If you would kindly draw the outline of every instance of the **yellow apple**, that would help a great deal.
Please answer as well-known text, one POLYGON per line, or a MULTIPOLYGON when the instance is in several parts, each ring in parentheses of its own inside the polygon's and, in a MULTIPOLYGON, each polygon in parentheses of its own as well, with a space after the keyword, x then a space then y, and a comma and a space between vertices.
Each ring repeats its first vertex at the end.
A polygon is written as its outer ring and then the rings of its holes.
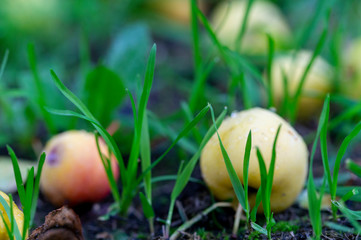
MULTIPOLYGON (((306 179, 308 164, 308 150, 302 138, 286 121, 276 114, 268 110, 259 108, 253 108, 253 109, 242 111, 238 113, 234 113, 228 118, 224 120, 219 129, 219 135, 229 156, 235 170, 241 182, 243 182, 243 163, 246 143, 248 134, 251 129, 252 133, 252 146, 249 165, 249 196, 250 206, 253 207, 255 203, 256 194, 261 184, 261 180, 258 160, 256 154, 256 147, 259 148, 264 158, 267 169, 269 168, 272 154, 273 144, 278 126, 282 125, 279 135, 276 147, 276 156, 274 176, 271 197, 271 210, 274 212, 280 212, 292 205, 303 188, 306 179)), ((200 164, 203 177, 211 192, 220 200, 236 199, 235 194, 225 164, 220 147, 218 138, 215 134, 209 141, 204 148, 201 155, 200 164)))

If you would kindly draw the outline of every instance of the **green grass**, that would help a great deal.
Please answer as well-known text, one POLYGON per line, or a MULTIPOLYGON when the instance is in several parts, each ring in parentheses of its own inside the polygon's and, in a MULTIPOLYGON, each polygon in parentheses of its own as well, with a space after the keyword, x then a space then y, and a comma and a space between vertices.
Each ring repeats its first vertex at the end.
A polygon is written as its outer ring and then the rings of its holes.
MULTIPOLYGON (((202 119, 209 109, 209 106, 204 107, 193 120, 188 123, 176 138, 171 145, 160 157, 150 164, 150 153, 149 140, 147 140, 147 134, 149 134, 147 128, 146 105, 149 97, 154 73, 155 59, 155 45, 151 51, 147 68, 145 80, 138 107, 136 105, 131 93, 127 91, 131 100, 133 111, 135 130, 132 147, 127 166, 125 164, 119 149, 114 140, 101 124, 94 118, 92 114, 88 109, 60 80, 52 70, 52 76, 58 88, 83 114, 67 110, 61 110, 47 109, 52 113, 65 116, 71 116, 85 119, 91 123, 107 143, 110 150, 118 160, 120 170, 122 190, 120 195, 111 169, 110 160, 101 155, 103 160, 103 164, 107 173, 114 199, 118 205, 114 211, 126 216, 129 207, 138 191, 138 185, 144 180, 145 194, 142 198, 143 208, 147 209, 147 215, 150 221, 150 226, 153 225, 151 206, 152 202, 150 181, 151 177, 151 169, 155 167, 177 143, 193 129, 198 122, 202 119), (137 177, 138 161, 139 154, 141 157, 142 173, 137 177)), ((172 194, 174 201, 185 186, 197 161, 200 151, 199 149, 190 162, 192 165, 187 165, 181 175, 182 182, 176 181, 176 187, 173 194, 172 194)))
POLYGON ((322 232, 321 206, 322 198, 323 197, 326 180, 326 177, 323 178, 323 182, 320 193, 317 193, 314 180, 313 172, 313 168, 314 158, 317 146, 322 130, 326 128, 327 130, 327 126, 326 122, 329 114, 329 108, 330 99, 329 94, 325 100, 322 112, 319 121, 316 136, 313 143, 310 157, 309 174, 307 182, 307 187, 309 210, 309 214, 314 234, 315 239, 320 239, 322 232))
MULTIPOLYGON (((33 223, 36 211, 38 198, 39 194, 40 180, 42 169, 46 157, 45 153, 42 154, 38 163, 36 177, 34 167, 31 167, 28 171, 27 179, 25 183, 23 183, 22 177, 19 166, 17 157, 11 147, 7 146, 8 151, 12 162, 17 189, 19 196, 23 212, 23 227, 21 230, 22 233, 27 233, 29 229, 33 226, 33 223)), ((10 207, 6 202, 4 198, 0 196, 0 203, 4 208, 7 216, 10 216, 9 220, 11 226, 6 226, 7 231, 10 239, 14 236, 16 240, 25 240, 26 234, 21 235, 13 214, 13 202, 10 194, 10 207)), ((2 219, 5 225, 7 225, 4 220, 4 216, 1 214, 2 219)))
MULTIPOLYGON (((264 213, 266 220, 266 230, 268 238, 271 239, 272 228, 275 224, 275 220, 273 218, 273 214, 271 210, 271 201, 270 203, 273 182, 275 165, 276 159, 276 146, 278 137, 281 129, 281 124, 277 130, 273 144, 272 152, 269 169, 267 173, 267 171, 264 159, 258 146, 257 149, 257 157, 259 165, 260 171, 261 181, 261 185, 258 191, 261 192, 262 205, 264 213)), ((256 223, 252 223, 252 227, 259 231, 259 227, 256 223)))
MULTIPOLYGON (((170 226, 172 219, 175 202, 178 197, 185 187, 188 182, 201 154, 202 150, 208 141, 212 136, 216 130, 216 127, 221 124, 226 114, 226 108, 223 111, 215 122, 213 127, 208 130, 200 145, 198 150, 183 168, 183 164, 180 165, 177 176, 176 182, 171 194, 170 203, 168 214, 166 222, 166 236, 169 236, 170 230, 170 226)), ((209 104, 206 110, 210 109, 212 114, 213 109, 209 104)), ((214 114, 213 117, 214 119, 214 114)))
MULTIPOLYGON (((338 181, 338 177, 343 157, 346 152, 347 148, 350 143, 358 134, 361 130, 361 122, 355 126, 355 127, 351 132, 343 141, 337 153, 337 154, 333 169, 332 174, 331 173, 329 160, 328 156, 327 145, 327 132, 328 128, 327 125, 329 116, 329 97, 327 98, 328 104, 328 110, 326 113, 324 121, 322 124, 322 126, 320 134, 321 150, 324 169, 325 174, 330 191, 331 195, 331 199, 334 201, 336 200, 336 196, 338 181)), ((336 205, 332 205, 332 209, 333 217, 336 218, 337 210, 335 206, 336 205)))

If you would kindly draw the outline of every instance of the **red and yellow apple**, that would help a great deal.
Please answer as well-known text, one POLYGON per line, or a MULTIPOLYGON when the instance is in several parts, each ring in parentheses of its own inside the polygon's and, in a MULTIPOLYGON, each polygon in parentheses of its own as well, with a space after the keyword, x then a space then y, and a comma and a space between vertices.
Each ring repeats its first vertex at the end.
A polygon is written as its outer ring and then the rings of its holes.
MULTIPOLYGON (((101 159, 99 155, 94 134, 83 131, 77 131, 73 130, 62 133, 53 137, 45 146, 46 159, 44 165, 40 182, 40 187, 42 192, 49 201, 55 206, 68 205, 72 206, 86 202, 96 202, 101 200, 109 194, 110 188, 107 176, 101 159)), ((102 139, 99 139, 99 146, 103 155, 109 157, 108 148, 102 139)), ((117 178, 119 173, 115 157, 112 154, 111 158, 113 175, 117 178)))

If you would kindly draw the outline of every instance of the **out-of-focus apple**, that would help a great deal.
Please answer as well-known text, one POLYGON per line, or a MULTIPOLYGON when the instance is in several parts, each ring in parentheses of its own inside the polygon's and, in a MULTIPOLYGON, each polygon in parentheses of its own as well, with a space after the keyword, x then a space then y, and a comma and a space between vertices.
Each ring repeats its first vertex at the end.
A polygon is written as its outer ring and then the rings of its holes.
MULTIPOLYGON (((332 68, 322 57, 317 57, 314 62, 306 77, 298 104, 298 108, 297 117, 301 120, 307 120, 320 113, 325 95, 333 90, 333 75, 334 73, 332 68)), ((312 53, 308 51, 301 51, 297 53, 290 53, 286 55, 279 56, 274 59, 272 66, 272 88, 276 104, 279 106, 284 99, 284 93, 285 89, 284 80, 284 76, 286 76, 288 87, 287 91, 289 96, 294 96, 306 68, 312 56, 312 53)))
POLYGON ((352 41, 347 48, 343 57, 344 67, 345 71, 344 74, 344 78, 340 85, 340 89, 343 94, 348 97, 355 100, 361 100, 361 63, 360 59, 361 53, 361 37, 352 41))
MULTIPOLYGON (((267 33, 271 35, 274 40, 276 49, 279 49, 287 46, 291 36, 290 30, 286 21, 278 7, 272 3, 267 1, 254 1, 250 10, 247 23, 247 28, 241 44, 241 52, 253 55, 263 55, 268 53, 268 46, 267 33)), ((229 48, 235 50, 237 37, 243 24, 243 20, 247 6, 247 1, 243 0, 222 1, 214 11, 212 17, 212 24, 220 41, 229 48)))
MULTIPOLYGON (((58 206, 66 204, 72 206, 82 203, 89 202, 96 202, 101 200, 109 194, 110 188, 107 176, 97 149, 95 137, 93 134, 83 131, 77 131, 73 130, 62 133, 50 139, 45 148, 46 158, 43 168, 40 183, 41 190, 46 197, 53 205, 58 206)), ((119 172, 114 155, 113 155, 111 158, 113 174, 117 179, 119 172)), ((108 148, 101 138, 99 142, 101 152, 108 157, 108 148)))

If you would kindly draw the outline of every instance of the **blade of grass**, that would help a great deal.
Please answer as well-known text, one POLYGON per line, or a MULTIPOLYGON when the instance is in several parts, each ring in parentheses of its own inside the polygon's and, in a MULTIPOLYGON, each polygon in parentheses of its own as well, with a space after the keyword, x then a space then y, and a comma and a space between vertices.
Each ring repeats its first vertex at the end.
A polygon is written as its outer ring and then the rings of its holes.
POLYGON ((308 64, 304 71, 296 90, 296 91, 293 97, 292 95, 291 122, 295 123, 297 111, 298 107, 298 104, 307 76, 313 64, 317 57, 321 52, 325 44, 327 39, 328 29, 329 28, 325 27, 317 43, 316 47, 308 64))
POLYGON ((307 23, 305 29, 302 33, 302 34, 297 43, 297 49, 299 49, 304 45, 311 35, 315 28, 316 28, 317 24, 325 13, 326 5, 327 1, 325 0, 320 0, 315 10, 315 13, 313 17, 310 21, 311 22, 307 23))
POLYGON ((350 159, 347 159, 346 162, 346 168, 360 178, 361 178, 361 166, 360 166, 350 159))
MULTIPOLYGON (((248 135, 246 144, 244 157, 243 164, 243 179, 244 191, 245 199, 248 199, 248 174, 249 166, 250 156, 252 145, 252 134, 251 130, 250 130, 248 135)), ((247 221, 247 224, 249 224, 250 218, 250 208, 248 200, 245 209, 247 221)))
POLYGON ((190 1, 191 21, 192 39, 193 55, 194 67, 196 74, 198 71, 198 70, 200 67, 202 59, 201 58, 201 54, 199 40, 199 30, 197 18, 197 11, 198 9, 196 0, 188 0, 190 1))
POLYGON ((287 75, 284 70, 285 69, 281 69, 282 74, 283 88, 283 95, 281 111, 280 112, 282 116, 290 116, 290 114, 289 112, 291 107, 290 104, 290 100, 288 83, 288 79, 287 75))
POLYGON ((210 106, 213 124, 214 125, 221 149, 222 154, 232 185, 237 198, 240 204, 242 205, 243 209, 247 209, 248 201, 245 197, 245 193, 242 185, 234 168, 226 150, 219 135, 217 126, 215 125, 216 123, 214 115, 213 108, 210 106))
MULTIPOLYGON (((183 130, 179 133, 177 137, 163 154, 158 158, 145 170, 142 173, 138 179, 138 180, 143 178, 145 174, 157 165, 168 153, 177 143, 177 142, 188 134, 198 123, 206 114, 209 110, 209 105, 208 105, 202 109, 190 123, 185 126, 183 130)), ((222 116, 224 119, 225 112, 222 112, 223 116, 222 116)))
POLYGON ((270 210, 269 205, 270 199, 268 199, 267 189, 267 171, 263 156, 262 155, 260 150, 257 146, 257 157, 259 165, 261 180, 261 187, 263 191, 261 191, 262 200, 262 204, 264 212, 267 222, 268 222, 268 218, 270 214, 270 210))
MULTIPOLYGON (((332 200, 336 200, 336 195, 338 180, 338 176, 341 165, 341 162, 348 146, 352 140, 354 138, 358 135, 361 130, 361 122, 359 122, 351 132, 344 140, 341 145, 337 154, 333 171, 333 178, 330 190, 331 194, 331 198, 332 200)), ((332 210, 334 218, 336 218, 337 210, 335 207, 332 207, 332 210)))
POLYGON ((344 111, 333 118, 329 123, 328 130, 330 131, 334 129, 336 127, 348 120, 351 119, 359 114, 361 110, 361 101, 356 104, 356 105, 349 107, 347 107, 344 111))
POLYGON ((258 232, 267 236, 268 235, 267 230, 262 227, 261 226, 254 222, 251 223, 252 228, 258 232))
POLYGON ((36 176, 35 178, 34 189, 32 197, 32 203, 30 213, 30 221, 29 225, 33 227, 33 223, 36 211, 38 200, 40 184, 40 179, 44 163, 45 163, 46 155, 44 151, 41 155, 38 163, 36 176))
MULTIPOLYGON (((7 202, 1 194, 0 196, 0 203, 3 207, 8 218, 13 214, 11 212, 13 211, 7 202)), ((13 221, 14 227, 12 234, 15 238, 17 240, 21 240, 22 238, 21 234, 20 233, 19 228, 16 222, 17 221, 13 221)), ((5 216, 0 212, 0 213, 5 224, 5 216)), ((11 199, 9 195, 9 200, 12 200, 12 197, 11 199)), ((13 203, 9 204, 12 205, 12 204, 13 203)), ((14 220, 14 218, 11 219, 14 220)), ((10 229, 9 226, 8 228, 10 229)))
MULTIPOLYGON (((147 114, 145 114, 143 122, 142 132, 141 139, 141 161, 142 171, 145 171, 151 164, 151 154, 150 141, 148 123, 148 119, 147 114)), ((144 186, 147 199, 150 204, 152 204, 152 199, 151 176, 151 172, 149 171, 144 177, 144 186)))
POLYGON ((329 114, 329 109, 330 97, 328 94, 325 100, 318 125, 316 136, 313 143, 310 157, 309 174, 307 184, 307 189, 309 206, 309 213, 312 226, 314 233, 315 239, 319 239, 322 233, 321 210, 321 202, 323 195, 323 190, 326 182, 326 178, 324 177, 319 198, 317 198, 317 193, 314 181, 313 172, 313 168, 312 170, 314 160, 314 156, 316 151, 318 141, 320 137, 321 131, 324 126, 326 122, 326 118, 329 114))
MULTIPOLYGON (((107 144, 111 149, 117 160, 119 165, 121 179, 123 184, 126 184, 126 170, 123 158, 114 140, 111 136, 106 130, 94 117, 83 103, 64 85, 52 69, 51 71, 51 75, 57 87, 65 97, 73 103, 84 115, 76 114, 74 115, 74 111, 73 113, 67 116, 77 116, 89 121, 101 135, 107 144)), ((52 110, 52 113, 56 113, 56 111, 52 110)), ((64 113, 59 115, 65 115, 64 113)), ((72 112, 68 112, 68 114, 70 113, 72 112)))
POLYGON ((330 103, 329 105, 330 100, 329 96, 326 100, 326 110, 325 115, 323 119, 324 122, 320 122, 321 126, 320 137, 320 143, 322 159, 324 171, 327 178, 329 188, 330 186, 330 191, 331 191, 332 181, 330 166, 328 158, 327 141, 328 120, 329 119, 330 103))
MULTIPOLYGON (((145 217, 148 219, 154 218, 155 214, 151 204, 142 192, 140 192, 140 197, 141 203, 145 217)), ((152 233, 152 230, 151 231, 152 233)))
POLYGON ((256 218, 258 207, 260 206, 262 199, 262 187, 261 185, 257 192, 256 196, 256 200, 255 205, 252 209, 251 214, 251 220, 252 222, 256 222, 256 218))
POLYGON ((6 101, 4 98, 6 97, 9 92, 9 90, 4 91, 2 84, 2 77, 5 70, 6 65, 8 61, 9 54, 9 50, 7 49, 2 60, 0 68, 0 104, 9 122, 12 121, 13 114, 11 106, 6 101))
POLYGON ((198 69, 196 69, 195 77, 195 81, 191 90, 190 96, 189 99, 189 105, 193 112, 194 111, 195 111, 197 105, 199 105, 200 100, 203 100, 201 98, 205 96, 204 91, 205 85, 207 78, 217 62, 218 62, 218 58, 214 58, 210 63, 205 63, 201 65, 198 69))
POLYGON ((267 72, 267 79, 268 81, 266 85, 267 85, 268 101, 268 108, 273 107, 274 105, 273 93, 272 88, 272 64, 274 56, 274 41, 271 35, 267 34, 268 44, 269 47, 268 52, 267 72))
POLYGON ((247 24, 250 11, 254 0, 248 0, 248 1, 247 5, 246 10, 243 17, 241 29, 240 29, 238 34, 237 35, 235 43, 235 48, 237 52, 240 52, 243 38, 247 28, 247 24))
POLYGON ((178 227, 176 231, 171 235, 170 240, 174 240, 179 238, 179 234, 180 232, 184 231, 192 226, 197 222, 203 218, 203 217, 208 215, 211 212, 220 207, 231 207, 232 205, 231 203, 225 202, 218 202, 216 203, 215 203, 188 221, 183 224, 179 227, 178 227))
MULTIPOLYGON (((156 132, 167 137, 172 141, 176 140, 178 136, 178 133, 173 129, 169 126, 165 124, 165 120, 164 122, 163 120, 158 118, 155 114, 149 111, 148 110, 149 120, 149 127, 150 127, 156 132)), ((181 149, 185 150, 186 151, 191 154, 194 154, 197 150, 198 146, 197 148, 196 144, 186 138, 184 138, 177 142, 177 143, 181 149)), ((188 124, 192 120, 189 120, 188 124)))
POLYGON ((15 153, 11 147, 7 145, 7 149, 9 154, 11 158, 16 183, 17 189, 21 203, 24 207, 26 204, 25 200, 26 196, 25 189, 23 185, 23 180, 18 162, 17 158, 15 154, 15 153))
POLYGON ((9 54, 9 50, 7 48, 4 55, 4 56, 2 60, 2 61, 0 69, 0 81, 2 78, 3 74, 5 70, 6 65, 8 61, 9 54))
MULTIPOLYGON (((171 222, 174 205, 177 198, 183 190, 187 184, 189 180, 199 158, 204 147, 216 130, 217 128, 222 122, 225 116, 226 112, 226 107, 215 122, 214 118, 214 114, 213 117, 214 125, 209 129, 200 145, 199 149, 198 150, 189 161, 181 172, 178 172, 177 179, 174 187, 171 194, 171 198, 166 225, 166 233, 170 234, 169 233, 170 224, 171 222)), ((211 113, 213 113, 212 108, 210 104, 208 104, 206 109, 211 109, 211 113)))
POLYGON ((335 201, 332 201, 332 204, 336 206, 346 217, 351 223, 355 228, 358 234, 360 234, 361 232, 361 227, 359 223, 357 222, 361 220, 361 211, 354 211, 347 208, 343 203, 335 201))
POLYGON ((57 131, 54 123, 52 119, 50 114, 43 108, 46 104, 45 91, 41 82, 39 74, 37 68, 37 63, 35 51, 35 48, 33 44, 28 44, 27 52, 28 54, 28 59, 33 76, 34 81, 36 88, 36 101, 38 104, 48 130, 51 134, 55 134, 57 131))
POLYGON ((355 229, 349 227, 343 226, 345 225, 338 224, 334 222, 333 222, 328 221, 323 224, 328 227, 337 231, 356 234, 358 233, 356 232, 355 229))
MULTIPOLYGON (((28 174, 26 184, 26 204, 24 205, 23 206, 24 220, 23 227, 23 233, 26 233, 30 227, 31 217, 31 210, 32 202, 34 187, 34 167, 32 167, 28 172, 28 174)), ((23 238, 21 239, 25 240, 26 236, 26 234, 23 234, 23 238)))
POLYGON ((270 199, 271 195, 272 188, 274 176, 274 172, 276 159, 276 146, 279 135, 282 126, 281 123, 278 127, 273 144, 271 160, 267 176, 267 183, 266 187, 267 198, 270 199))
POLYGON ((131 150, 127 170, 127 178, 132 181, 136 177, 137 169, 141 138, 141 134, 143 123, 144 116, 146 112, 146 108, 150 94, 154 76, 155 65, 156 55, 156 44, 154 44, 150 52, 146 68, 146 72, 144 80, 143 90, 141 96, 138 108, 138 120, 135 129, 135 134, 134 139, 131 150))
POLYGON ((107 176, 112 194, 115 202, 119 203, 120 201, 120 196, 117 185, 117 182, 114 176, 112 169, 111 161, 110 158, 111 154, 111 150, 109 151, 109 155, 107 156, 105 156, 102 152, 100 148, 99 139, 99 133, 96 133, 95 135, 95 139, 98 153, 100 157, 107 176))
POLYGON ((348 192, 343 196, 342 196, 341 200, 344 202, 347 201, 354 196, 358 194, 359 194, 359 192, 357 188, 354 188, 348 192))

